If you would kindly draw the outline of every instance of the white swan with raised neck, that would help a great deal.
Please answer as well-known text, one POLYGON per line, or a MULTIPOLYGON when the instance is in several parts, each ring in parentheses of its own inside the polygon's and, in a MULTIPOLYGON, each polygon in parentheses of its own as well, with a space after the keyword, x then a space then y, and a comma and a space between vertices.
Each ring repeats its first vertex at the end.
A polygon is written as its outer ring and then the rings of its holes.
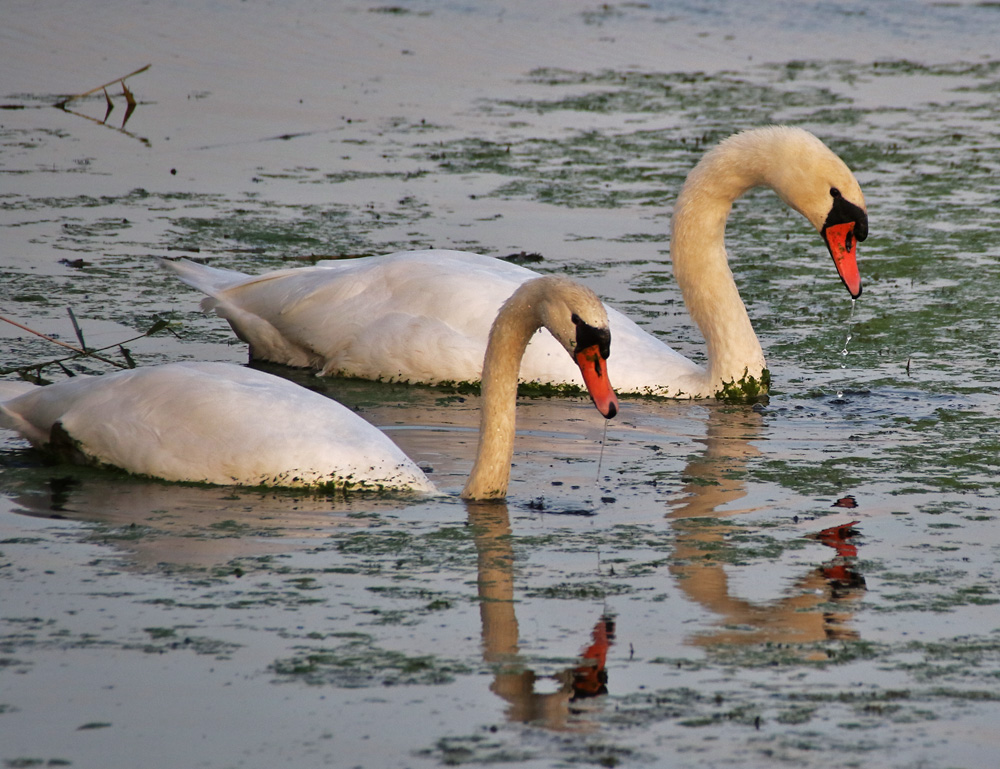
MULTIPOLYGON (((78 463, 116 467, 132 473, 174 481, 229 485, 395 489, 435 494, 436 489, 427 477, 385 434, 336 401, 274 375, 227 363, 183 362, 135 369, 102 376, 80 376, 47 386, 1 387, 0 426, 15 430, 32 443, 78 463)), ((474 467, 461 496, 468 499, 498 499, 506 496, 513 452, 518 363, 529 338, 541 327, 547 328, 576 362, 599 410, 608 419, 617 413, 617 402, 605 368, 611 340, 604 306, 592 291, 561 277, 547 276, 522 284, 498 314, 486 356, 480 442, 474 467)))
MULTIPOLYGON (((256 277, 179 260, 162 262, 185 282, 208 295, 202 305, 228 320, 239 337, 249 343, 252 357, 290 365, 315 368, 324 374, 429 384, 479 380, 489 326, 499 306, 515 287, 539 273, 491 257, 448 250, 427 250, 348 260, 326 261, 312 267, 282 270, 256 277)), ((847 165, 812 134, 800 128, 775 126, 750 130, 731 136, 709 151, 687 177, 673 213, 671 250, 674 272, 690 314, 707 342, 707 365, 688 360, 614 309, 608 311, 616 351, 609 370, 618 392, 692 398, 766 390, 768 377, 764 355, 730 270, 724 243, 725 224, 734 200, 757 185, 772 188, 784 202, 804 215, 823 237, 844 283, 854 298, 862 293, 855 246, 868 235, 867 213, 861 188, 847 165)), ((582 380, 551 339, 540 336, 530 343, 521 366, 520 381, 556 385, 580 385, 582 380)))

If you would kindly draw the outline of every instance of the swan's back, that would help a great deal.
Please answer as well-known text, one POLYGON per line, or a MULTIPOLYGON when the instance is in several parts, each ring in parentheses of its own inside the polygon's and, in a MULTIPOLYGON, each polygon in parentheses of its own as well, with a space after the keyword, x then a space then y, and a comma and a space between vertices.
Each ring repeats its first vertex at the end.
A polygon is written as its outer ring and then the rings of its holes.
POLYGON ((326 375, 342 374, 361 378, 434 383, 477 380, 481 369, 486 336, 501 305, 523 281, 538 276, 531 271, 487 257, 448 251, 425 251, 349 260, 326 261, 312 267, 280 270, 257 277, 247 276, 234 284, 228 271, 210 272, 201 266, 181 261, 163 263, 186 282, 210 296, 202 304, 229 321, 238 335, 250 344, 252 357, 295 366, 316 368, 326 375))
POLYGON ((36 389, 0 404, 0 424, 17 430, 38 447, 56 448, 77 461, 122 468, 130 472, 169 480, 239 485, 304 486, 323 485, 375 488, 399 488, 434 491, 426 477, 382 432, 333 400, 277 377, 226 363, 176 363, 95 377, 80 377, 36 389))
MULTIPOLYGON (((185 282, 209 296, 202 304, 228 320, 239 337, 250 344, 252 357, 293 366, 317 368, 324 374, 428 384, 479 381, 488 332, 502 304, 525 282, 540 274, 494 257, 448 250, 426 250, 349 260, 323 261, 312 267, 287 269, 234 281, 232 272, 179 261, 163 262, 185 282)), ((677 390, 693 393, 692 384, 703 371, 615 310, 608 311, 616 346, 609 366, 618 391, 674 395, 677 390), (671 383, 673 390, 657 387, 658 383, 671 383)), ((529 344, 520 368, 520 381, 548 384, 572 383, 584 386, 577 368, 550 334, 537 334, 529 344)))

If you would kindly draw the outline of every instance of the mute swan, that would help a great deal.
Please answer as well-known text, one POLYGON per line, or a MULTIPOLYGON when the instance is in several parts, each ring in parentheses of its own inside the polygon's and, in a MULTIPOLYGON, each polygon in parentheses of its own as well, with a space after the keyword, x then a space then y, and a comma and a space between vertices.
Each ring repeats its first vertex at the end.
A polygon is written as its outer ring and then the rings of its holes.
MULTIPOLYGON (((241 485, 307 486, 325 484, 358 488, 397 488, 432 494, 436 489, 419 468, 379 430, 333 400, 275 376, 226 363, 183 362, 130 370, 98 377, 79 377, 31 390, 0 403, 0 426, 15 429, 36 446, 50 449, 79 463, 114 466, 135 473, 175 481, 241 485)), ((491 332, 484 364, 481 429, 477 457, 462 496, 469 499, 497 499, 506 495, 513 449, 518 366, 522 352, 535 331, 545 325, 576 361, 597 407, 607 419, 617 414, 617 401, 604 368, 610 345, 607 317, 601 301, 590 290, 559 276, 545 276, 522 285, 501 308, 491 332)))
MULTIPOLYGON (((428 250, 349 260, 320 262, 316 266, 282 270, 256 277, 184 261, 160 261, 183 281, 208 295, 201 305, 228 320, 238 336, 249 344, 251 357, 289 365, 315 368, 326 374, 431 384, 478 380, 489 324, 502 301, 518 285, 538 273, 486 256, 446 250, 428 250)), ((725 224, 733 202, 752 187, 772 187, 783 201, 806 217, 823 236, 841 278, 853 297, 861 295, 861 281, 856 262, 856 242, 867 237, 868 222, 862 190, 845 163, 809 132, 795 127, 773 126, 734 134, 709 151, 689 174, 673 212, 671 253, 675 275, 690 313, 707 342, 708 367, 690 361, 616 311, 608 310, 616 350, 609 372, 619 392, 684 397, 731 396, 766 388, 769 380, 764 356, 728 265, 724 241, 725 224)), ((550 339, 541 334, 529 346, 520 371, 521 381, 580 385, 579 376, 550 339)))

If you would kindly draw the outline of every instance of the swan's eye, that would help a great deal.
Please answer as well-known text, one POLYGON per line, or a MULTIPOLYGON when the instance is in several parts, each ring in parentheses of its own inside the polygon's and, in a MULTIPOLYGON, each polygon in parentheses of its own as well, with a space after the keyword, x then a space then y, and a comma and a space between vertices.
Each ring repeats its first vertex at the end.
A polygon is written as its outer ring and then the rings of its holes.
POLYGON ((595 328, 582 319, 574 312, 571 317, 572 321, 576 326, 577 334, 575 352, 579 352, 589 347, 598 346, 601 355, 606 359, 610 357, 610 331, 606 328, 595 328))
POLYGON ((841 193, 838 188, 834 187, 830 188, 830 193, 833 198, 839 198, 841 197, 841 193))

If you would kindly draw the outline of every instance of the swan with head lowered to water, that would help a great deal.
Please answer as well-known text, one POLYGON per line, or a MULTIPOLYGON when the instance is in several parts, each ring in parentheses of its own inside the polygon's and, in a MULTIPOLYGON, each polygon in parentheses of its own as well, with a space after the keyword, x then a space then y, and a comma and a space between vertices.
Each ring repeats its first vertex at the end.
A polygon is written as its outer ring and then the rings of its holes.
MULTIPOLYGON (((80 376, 47 386, 15 385, 0 388, 0 427, 14 428, 33 444, 79 463, 117 467, 136 474, 169 480, 231 485, 312 486, 408 490, 432 494, 436 490, 423 472, 382 432, 339 403, 279 377, 231 364, 187 362, 133 369, 103 376, 80 376)), ((492 327, 483 365, 481 429, 476 460, 461 496, 468 499, 498 499, 506 496, 514 443, 518 369, 525 346, 539 328, 547 328, 574 360, 598 410, 608 419, 617 413, 617 401, 607 375, 610 336, 605 308, 591 290, 559 276, 544 276, 521 285, 501 308, 492 327)))
MULTIPOLYGON (((312 267, 281 270, 257 277, 180 260, 160 260, 186 283, 208 295, 202 304, 227 320, 240 338, 249 343, 252 358, 320 370, 324 374, 428 384, 478 381, 490 322, 505 297, 519 284, 536 276, 535 272, 499 259, 457 251, 429 250, 319 263, 312 267)), ((686 305, 707 343, 707 364, 702 366, 686 358, 612 308, 608 311, 616 348, 609 372, 619 392, 675 397, 752 396, 767 389, 769 378, 764 355, 731 272, 724 243, 725 225, 734 201, 755 186, 771 187, 787 205, 800 212, 819 231, 852 298, 861 295, 861 281, 856 261, 856 244, 867 236, 868 220, 862 190, 848 166, 816 137, 799 127, 773 126, 736 133, 707 152, 686 179, 673 212, 671 252, 674 272, 686 305)), ((554 341, 540 334, 528 347, 520 372, 521 382, 580 385, 579 375, 559 351, 554 341)))

